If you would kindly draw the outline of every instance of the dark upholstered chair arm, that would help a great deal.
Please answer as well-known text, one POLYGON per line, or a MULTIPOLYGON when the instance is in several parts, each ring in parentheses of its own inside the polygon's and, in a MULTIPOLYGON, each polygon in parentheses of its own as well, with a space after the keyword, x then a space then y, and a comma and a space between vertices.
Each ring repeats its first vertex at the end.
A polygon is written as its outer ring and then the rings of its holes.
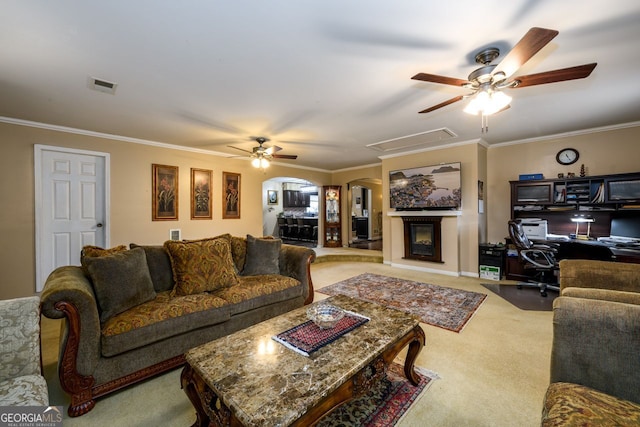
POLYGON ((551 382, 568 382, 584 385, 614 396, 640 403, 640 348, 640 305, 600 300, 567 297, 561 296, 554 301, 553 327, 554 331, 551 358, 551 382))
POLYGON ((566 259, 560 261, 559 280, 561 291, 566 288, 572 287, 595 288, 633 292, 640 292, 640 264, 625 263, 608 261, 586 260, 572 260, 566 259))
POLYGON ((100 337, 101 327, 99 319, 98 306, 91 284, 81 268, 76 266, 64 266, 56 269, 49 275, 41 295, 41 304, 42 314, 53 319, 66 318, 65 327, 65 332, 62 337, 61 348, 61 360, 69 358, 71 354, 75 355, 77 372, 83 375, 91 375, 94 370, 100 356, 100 337))
POLYGON ((316 255, 314 250, 308 248, 286 244, 282 244, 280 252, 279 262, 280 274, 294 278, 298 280, 302 283, 304 289, 303 294, 305 298, 305 303, 307 304, 313 301, 314 293, 310 270, 310 264, 315 261, 316 255))

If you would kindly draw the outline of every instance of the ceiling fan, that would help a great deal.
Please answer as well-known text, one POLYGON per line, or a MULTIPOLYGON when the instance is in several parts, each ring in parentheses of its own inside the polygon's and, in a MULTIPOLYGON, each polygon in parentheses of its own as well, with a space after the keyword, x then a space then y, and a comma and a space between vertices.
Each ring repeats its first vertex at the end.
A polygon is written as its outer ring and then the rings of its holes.
POLYGON ((472 99, 465 109, 466 113, 475 114, 481 113, 483 117, 483 133, 485 130, 486 116, 508 109, 512 98, 501 91, 505 89, 511 89, 584 78, 590 75, 598 63, 593 63, 561 69, 511 78, 514 73, 554 38, 558 35, 558 31, 543 28, 533 27, 525 35, 497 65, 491 63, 500 56, 500 49, 493 47, 485 48, 475 56, 475 61, 482 66, 471 73, 466 80, 438 75, 423 73, 416 74, 412 79, 423 81, 456 86, 471 90, 470 94, 457 96, 441 103, 420 111, 419 113, 428 113, 467 98, 472 99))
POLYGON ((265 147, 262 145, 270 139, 263 137, 252 137, 251 139, 256 141, 259 145, 257 147, 253 147, 252 152, 238 147, 230 146, 228 147, 248 153, 253 158, 252 163, 254 167, 263 169, 269 166, 269 164, 274 158, 287 159, 297 159, 297 155, 274 154, 278 151, 282 150, 282 148, 277 146, 265 147))

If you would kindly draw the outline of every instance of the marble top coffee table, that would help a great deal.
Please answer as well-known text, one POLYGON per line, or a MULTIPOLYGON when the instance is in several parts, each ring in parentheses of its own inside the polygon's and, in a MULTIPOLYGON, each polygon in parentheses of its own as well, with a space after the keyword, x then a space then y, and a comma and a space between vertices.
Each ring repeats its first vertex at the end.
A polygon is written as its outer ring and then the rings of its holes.
POLYGON ((404 369, 405 375, 416 386, 420 380, 414 369, 414 362, 425 343, 425 336, 418 318, 397 310, 340 295, 325 300, 336 306, 369 317, 369 321, 308 356, 302 355, 273 340, 273 336, 307 321, 305 306, 190 350, 186 353, 186 364, 181 376, 182 387, 196 409, 197 426, 220 425, 271 426, 311 426, 340 405, 366 392, 371 384, 384 376, 387 367, 404 347, 408 346, 404 369))

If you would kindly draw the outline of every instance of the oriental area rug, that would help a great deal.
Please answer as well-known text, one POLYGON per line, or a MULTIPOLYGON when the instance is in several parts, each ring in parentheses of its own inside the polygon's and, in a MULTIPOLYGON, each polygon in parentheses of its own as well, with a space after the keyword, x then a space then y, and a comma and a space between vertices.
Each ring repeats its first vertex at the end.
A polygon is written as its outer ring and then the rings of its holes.
POLYGON ((343 427, 347 426, 380 427, 393 426, 400 420, 419 395, 432 384, 433 380, 438 378, 437 374, 415 366, 416 372, 420 379, 419 385, 414 386, 405 378, 403 371, 403 366, 396 363, 391 363, 388 369, 386 377, 379 381, 364 395, 340 407, 319 422, 317 427, 343 427))
POLYGON ((461 331, 487 296, 486 294, 439 286, 369 273, 365 273, 317 290, 318 292, 329 295, 335 295, 340 294, 390 307, 416 315, 424 323, 455 332, 461 331))
MULTIPOLYGON (((192 425, 196 419, 195 410, 180 386, 180 374, 183 369, 177 369, 100 399, 95 408, 81 417, 69 418, 65 409, 63 423, 65 427, 104 426, 181 426, 192 425)), ((411 406, 432 384, 439 376, 435 373, 419 367, 414 368, 420 379, 418 386, 413 385, 404 377, 403 366, 394 362, 389 365, 386 377, 377 382, 367 393, 343 405, 325 417, 318 425, 324 427, 383 427, 394 426, 403 418, 411 406)), ((62 391, 57 380, 56 366, 52 364, 45 367, 45 375, 50 387, 50 403, 68 407, 68 398, 62 391)))

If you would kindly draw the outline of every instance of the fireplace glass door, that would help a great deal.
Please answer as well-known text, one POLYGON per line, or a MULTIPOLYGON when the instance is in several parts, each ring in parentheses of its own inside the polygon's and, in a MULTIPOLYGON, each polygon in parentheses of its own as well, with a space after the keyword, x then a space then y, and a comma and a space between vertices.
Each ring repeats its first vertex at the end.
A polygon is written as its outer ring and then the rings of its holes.
POLYGON ((411 224, 410 228, 411 252, 413 254, 423 256, 433 256, 434 252, 433 247, 433 234, 434 226, 431 222, 430 224, 411 224))
POLYGON ((404 245, 405 249, 404 258, 424 261, 437 262, 442 263, 441 246, 441 223, 442 217, 402 217, 404 228, 404 245))

